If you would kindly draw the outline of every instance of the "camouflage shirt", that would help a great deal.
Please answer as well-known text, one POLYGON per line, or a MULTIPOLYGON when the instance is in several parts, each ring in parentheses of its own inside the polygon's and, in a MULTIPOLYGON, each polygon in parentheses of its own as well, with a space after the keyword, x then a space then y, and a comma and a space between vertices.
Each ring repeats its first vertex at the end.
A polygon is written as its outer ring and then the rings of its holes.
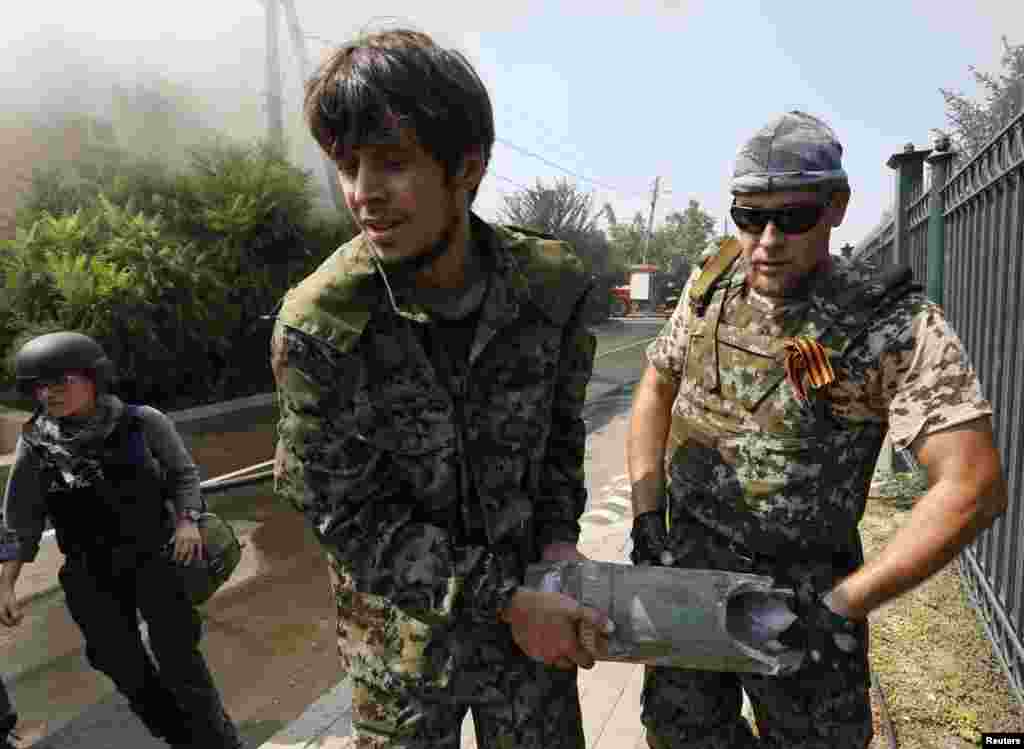
POLYGON ((487 224, 473 216, 474 245, 487 263, 489 284, 469 350, 469 363, 450 378, 441 378, 423 342, 438 330, 426 308, 410 301, 411 290, 386 285, 368 246, 360 236, 337 251, 284 298, 272 337, 272 361, 281 408, 275 470, 276 490, 306 514, 320 540, 360 591, 382 596, 423 618, 448 621, 459 615, 490 622, 521 580, 526 565, 550 542, 576 542, 586 497, 583 475, 585 429, 581 414, 593 364, 595 339, 579 318, 589 284, 578 259, 562 243, 487 224))
POLYGON ((873 470, 886 429, 896 447, 907 447, 916 437, 992 413, 960 341, 938 306, 916 291, 883 298, 876 268, 834 257, 832 267, 813 279, 806 299, 780 304, 746 288, 746 265, 742 258, 714 287, 703 315, 690 306, 690 289, 702 271, 696 268, 671 319, 647 352, 661 378, 678 386, 666 456, 666 471, 673 516, 683 511, 738 543, 765 554, 851 549, 859 546, 856 529, 863 512, 873 470), (835 381, 801 396, 784 370, 784 344, 796 335, 821 343, 834 372, 835 381))

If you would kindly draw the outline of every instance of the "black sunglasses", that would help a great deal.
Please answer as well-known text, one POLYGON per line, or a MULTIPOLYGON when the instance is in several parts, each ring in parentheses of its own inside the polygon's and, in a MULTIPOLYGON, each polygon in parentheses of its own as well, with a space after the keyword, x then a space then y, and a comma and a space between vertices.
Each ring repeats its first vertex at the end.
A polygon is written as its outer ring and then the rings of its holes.
POLYGON ((760 234, 769 223, 773 223, 778 230, 786 234, 796 235, 805 233, 815 227, 820 221, 828 206, 828 202, 821 204, 811 204, 792 206, 779 209, 766 209, 744 206, 733 205, 730 210, 730 214, 737 227, 744 232, 760 234))

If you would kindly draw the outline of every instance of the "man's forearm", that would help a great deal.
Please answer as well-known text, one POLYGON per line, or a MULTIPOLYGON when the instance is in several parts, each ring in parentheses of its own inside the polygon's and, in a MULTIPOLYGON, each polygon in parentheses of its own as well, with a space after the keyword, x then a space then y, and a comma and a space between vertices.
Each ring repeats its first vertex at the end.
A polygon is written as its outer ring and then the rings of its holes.
POLYGON ((991 507, 1000 507, 999 492, 1005 493, 1005 485, 999 484, 991 490, 996 496, 979 498, 975 492, 967 492, 954 482, 937 482, 918 502, 907 521, 878 555, 839 584, 833 594, 836 611, 852 618, 863 618, 876 608, 910 590, 944 567, 982 530, 990 525, 994 517, 991 507))
POLYGON ((658 509, 662 506, 665 489, 665 477, 664 470, 665 448, 671 424, 671 413, 676 390, 659 378, 656 370, 650 365, 645 372, 636 392, 631 416, 629 436, 627 442, 627 464, 631 486, 634 517, 642 513, 658 509))

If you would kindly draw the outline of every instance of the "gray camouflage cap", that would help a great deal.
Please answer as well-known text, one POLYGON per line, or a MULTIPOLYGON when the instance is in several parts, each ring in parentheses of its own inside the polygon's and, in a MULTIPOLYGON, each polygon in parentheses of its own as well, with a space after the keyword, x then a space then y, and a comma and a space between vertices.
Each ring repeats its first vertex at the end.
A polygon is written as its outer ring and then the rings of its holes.
POLYGON ((840 189, 849 189, 848 177, 841 164, 842 147, 831 128, 820 119, 795 109, 772 120, 743 145, 737 156, 731 184, 731 193, 738 194, 799 189, 822 186, 833 186, 840 189))

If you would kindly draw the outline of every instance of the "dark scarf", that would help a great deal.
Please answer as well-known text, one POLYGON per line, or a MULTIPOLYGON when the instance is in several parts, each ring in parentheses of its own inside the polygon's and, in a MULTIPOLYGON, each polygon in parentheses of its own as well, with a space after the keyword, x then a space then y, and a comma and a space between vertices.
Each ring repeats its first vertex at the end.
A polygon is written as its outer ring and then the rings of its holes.
POLYGON ((115 396, 106 394, 98 397, 94 414, 86 419, 62 418, 50 417, 44 411, 37 416, 25 437, 45 466, 52 468, 60 474, 66 486, 73 489, 92 486, 102 475, 101 457, 104 443, 117 426, 124 411, 124 404, 115 396))

